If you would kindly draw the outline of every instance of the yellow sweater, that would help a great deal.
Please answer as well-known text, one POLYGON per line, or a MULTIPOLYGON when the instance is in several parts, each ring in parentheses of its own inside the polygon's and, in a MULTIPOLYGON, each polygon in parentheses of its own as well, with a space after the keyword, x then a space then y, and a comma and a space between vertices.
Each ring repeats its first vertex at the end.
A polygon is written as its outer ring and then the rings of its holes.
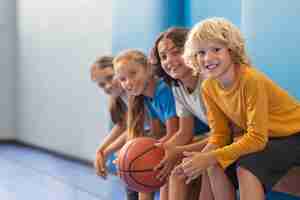
POLYGON ((241 66, 237 74, 237 79, 229 89, 224 89, 216 79, 209 79, 203 82, 202 96, 207 108, 208 121, 211 129, 211 135, 208 143, 216 144, 219 148, 213 152, 221 166, 225 168, 235 161, 241 156, 258 151, 263 150, 266 145, 269 137, 282 137, 291 135, 300 131, 300 103, 292 97, 263 74, 252 67, 245 66, 241 66), (238 140, 232 143, 231 132, 228 125, 230 121, 233 122, 244 130, 242 137, 238 140))

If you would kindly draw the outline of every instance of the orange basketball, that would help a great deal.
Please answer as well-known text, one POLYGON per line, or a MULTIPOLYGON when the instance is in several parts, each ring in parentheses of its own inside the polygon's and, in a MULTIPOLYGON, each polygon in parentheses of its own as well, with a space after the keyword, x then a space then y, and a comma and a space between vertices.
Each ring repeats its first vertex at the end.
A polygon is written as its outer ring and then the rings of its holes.
POLYGON ((129 141, 126 143, 120 151, 118 156, 117 167, 118 165, 119 174, 121 178, 129 188, 135 191, 140 192, 152 192, 159 189, 165 182, 160 180, 155 177, 159 172, 152 169, 161 161, 164 156, 164 150, 161 148, 154 145, 158 141, 154 139, 147 137, 140 137, 129 141))

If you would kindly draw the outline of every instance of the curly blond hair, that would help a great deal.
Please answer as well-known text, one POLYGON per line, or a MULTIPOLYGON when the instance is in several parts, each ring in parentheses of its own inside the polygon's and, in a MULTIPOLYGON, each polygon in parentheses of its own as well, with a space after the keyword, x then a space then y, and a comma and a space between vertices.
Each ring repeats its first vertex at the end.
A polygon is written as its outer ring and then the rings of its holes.
POLYGON ((184 57, 187 62, 191 63, 191 66, 195 69, 199 69, 197 65, 196 58, 196 53, 194 47, 193 49, 193 44, 197 42, 204 41, 210 41, 220 43, 230 49, 230 53, 233 63, 238 64, 245 64, 249 65, 250 61, 246 52, 245 47, 245 41, 240 31, 233 23, 226 19, 218 17, 212 17, 214 18, 209 18, 199 22, 192 28, 185 44, 184 53, 184 57))

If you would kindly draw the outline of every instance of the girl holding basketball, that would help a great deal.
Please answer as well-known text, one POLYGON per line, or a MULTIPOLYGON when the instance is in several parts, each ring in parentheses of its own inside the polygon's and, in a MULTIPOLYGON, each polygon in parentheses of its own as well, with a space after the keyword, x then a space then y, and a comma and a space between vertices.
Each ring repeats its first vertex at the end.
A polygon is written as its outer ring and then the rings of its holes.
MULTIPOLYGON (((207 139, 206 133, 210 130, 207 124, 206 111, 201 96, 201 85, 204 77, 197 73, 184 62, 182 55, 185 42, 189 29, 176 27, 174 28, 170 28, 158 37, 152 50, 150 56, 151 63, 156 66, 157 75, 163 78, 172 88, 176 104, 176 110, 179 117, 179 129, 174 136, 163 144, 166 152, 166 156, 157 168, 160 168, 174 159, 178 159, 184 150, 201 150, 206 145, 207 139), (194 134, 197 134, 195 138, 199 138, 196 144, 188 145, 193 141, 194 134)), ((211 198, 209 185, 205 184, 204 178, 202 176, 202 184, 200 196, 199 198, 209 200, 211 198)), ((187 192, 179 194, 174 186, 169 189, 170 199, 187 199, 188 197, 187 192)), ((170 175, 169 180, 179 183, 178 177, 170 175)), ((167 173, 162 170, 158 177, 165 177, 167 173)), ((181 184, 185 184, 182 178, 181 184)))
MULTIPOLYGON (((106 161, 108 155, 115 152, 124 142, 122 142, 124 139, 126 127, 127 103, 127 98, 123 89, 118 81, 113 78, 114 74, 112 60, 113 62, 113 57, 109 56, 103 56, 98 58, 95 63, 91 67, 91 78, 110 98, 109 106, 109 110, 112 121, 114 125, 110 133, 104 139, 102 143, 97 150, 94 165, 96 170, 96 174, 106 179, 107 175, 106 161), (120 144, 113 144, 118 143, 120 144)), ((138 196, 137 192, 132 191, 127 188, 127 200, 137 200, 138 196)))
MULTIPOLYGON (((174 98, 170 87, 161 79, 159 79, 154 75, 152 67, 148 61, 147 57, 140 51, 136 50, 126 50, 118 55, 113 61, 116 77, 126 91, 127 95, 130 95, 128 107, 128 125, 127 129, 128 135, 128 139, 139 137, 144 135, 143 128, 146 110, 149 114, 150 118, 150 130, 153 137, 160 138, 160 141, 165 141, 172 137, 173 134, 177 131, 178 123, 178 119, 176 113, 174 98), (160 133, 164 132, 161 127, 162 123, 165 127, 165 134, 162 138, 160 133)), ((161 188, 160 197, 161 200, 168 200, 167 188, 168 190, 168 184, 166 184, 161 188)), ((152 198, 150 194, 140 193, 140 199, 150 199, 152 198)), ((168 167, 172 168, 172 163, 168 167)), ((172 171, 169 168, 168 172, 172 171)))

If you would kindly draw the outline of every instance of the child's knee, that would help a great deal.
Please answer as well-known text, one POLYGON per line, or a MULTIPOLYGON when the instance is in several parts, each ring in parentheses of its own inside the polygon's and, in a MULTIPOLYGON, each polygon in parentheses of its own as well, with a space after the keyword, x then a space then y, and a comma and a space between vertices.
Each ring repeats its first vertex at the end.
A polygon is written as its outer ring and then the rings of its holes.
POLYGON ((237 171, 236 171, 239 182, 241 182, 243 180, 249 181, 250 180, 257 180, 257 178, 252 172, 245 168, 240 166, 238 166, 237 169, 237 171))
POLYGON ((238 167, 237 168, 237 176, 239 177, 243 177, 248 175, 249 173, 250 172, 246 169, 240 166, 238 167))

